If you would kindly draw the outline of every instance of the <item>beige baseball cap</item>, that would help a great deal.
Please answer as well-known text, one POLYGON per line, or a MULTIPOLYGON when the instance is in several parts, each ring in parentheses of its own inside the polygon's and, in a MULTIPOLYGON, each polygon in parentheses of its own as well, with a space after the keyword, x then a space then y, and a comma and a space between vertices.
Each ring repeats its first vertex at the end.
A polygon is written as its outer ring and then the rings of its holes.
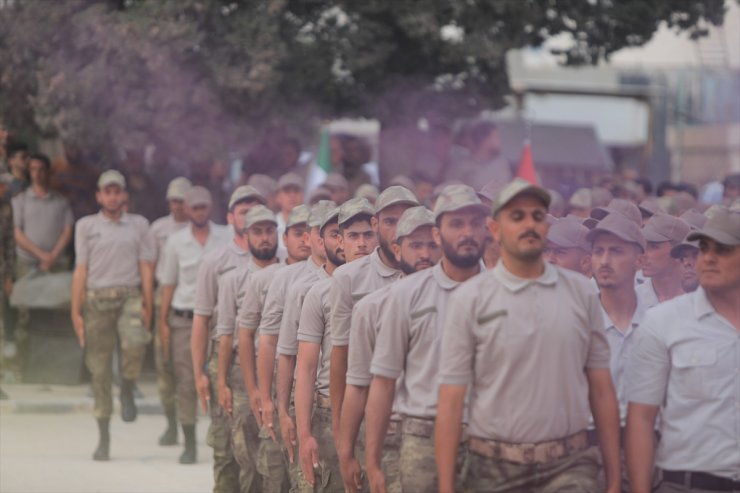
POLYGON ((297 174, 293 172, 290 172, 285 174, 280 177, 277 183, 277 190, 281 190, 287 187, 296 187, 304 190, 304 180, 297 174))
POLYGON ((488 211, 486 206, 482 203, 475 190, 470 186, 459 184, 451 185, 444 188, 439 195, 436 201, 434 209, 435 220, 445 213, 457 211, 469 207, 482 211, 485 215, 488 211))
POLYGON ((503 188, 496 197, 493 202, 491 210, 491 214, 495 216, 499 211, 515 198, 521 195, 527 194, 535 196, 542 201, 546 208, 549 207, 551 199, 550 195, 545 189, 535 185, 521 178, 516 178, 503 188))
POLYGON ((592 197, 591 190, 587 188, 580 188, 573 193, 568 202, 568 206, 580 209, 590 209, 592 206, 592 197))
POLYGON ((607 207, 597 207, 591 210, 590 214, 590 218, 584 221, 584 225, 589 228, 593 228, 596 224, 596 222, 603 219, 611 213, 617 213, 621 214, 638 225, 638 227, 642 225, 642 215, 637 205, 628 200, 616 198, 611 200, 607 207))
POLYGON ((593 244, 594 240, 599 233, 610 233, 625 241, 633 243, 639 246, 643 252, 646 250, 646 241, 639 226, 622 214, 610 214, 600 221, 599 221, 595 228, 591 229, 586 236, 586 240, 593 244))
POLYGON ((254 187, 249 185, 243 185, 235 189, 230 198, 228 205, 228 209, 231 210, 234 206, 236 204, 241 201, 251 199, 257 200, 263 204, 266 204, 266 200, 264 196, 254 187))
POLYGON ((333 201, 329 200, 321 200, 310 207, 310 212, 307 221, 308 228, 321 227, 321 226, 325 219, 327 214, 337 208, 337 204, 333 201))
POLYGON ((346 178, 338 173, 330 173, 326 178, 323 185, 331 189, 336 188, 349 189, 349 184, 346 178))
POLYGON ((309 205, 312 205, 322 200, 331 200, 332 196, 332 191, 322 185, 316 188, 309 194, 308 201, 309 205))
POLYGON ((601 207, 605 206, 609 204, 613 198, 613 194, 607 189, 602 187, 593 187, 591 190, 591 207, 601 207))
POLYGON ((0 183, 7 185, 11 184, 12 183, 14 178, 12 174, 7 172, 0 172, 0 183))
POLYGON ((375 214, 375 210, 366 198, 352 198, 342 204, 339 208, 339 224, 342 225, 351 219, 359 215, 364 214, 372 216, 375 214))
POLYGON ((270 209, 263 205, 256 205, 247 212, 245 216, 245 230, 250 228, 256 224, 262 222, 271 222, 277 225, 277 220, 275 214, 270 209))
POLYGON ((479 197, 483 200, 488 200, 489 202, 493 202, 497 194, 505 187, 506 183, 496 180, 492 180, 487 183, 477 192, 479 197))
POLYGON ((206 205, 210 206, 212 203, 212 199, 211 194, 207 188, 200 186, 193 186, 188 189, 185 193, 184 199, 187 206, 192 208, 201 205, 206 205))
POLYGON ((423 206, 415 206, 404 211, 397 224, 395 233, 394 240, 398 241, 405 236, 409 235, 422 226, 435 226, 435 217, 433 212, 423 206))
POLYGON ((115 170, 107 170, 102 173, 99 178, 97 184, 99 190, 109 185, 117 185, 125 189, 126 187, 126 181, 123 175, 119 171, 115 170))
POLYGON ((586 238, 590 230, 579 221, 572 217, 565 217, 557 220, 550 226, 547 238, 547 240, 561 247, 568 248, 579 248, 589 253, 591 249, 591 244, 586 238))
POLYGON ((186 193, 192 186, 191 181, 184 177, 177 177, 170 181, 167 188, 166 195, 167 200, 185 200, 186 193))
POLYGON ((390 186, 401 186, 411 190, 415 189, 415 184, 413 180, 409 177, 405 175, 399 174, 392 178, 388 184, 390 186))
POLYGON ((355 197, 360 197, 365 198, 372 203, 376 201, 380 193, 377 187, 371 184, 361 184, 357 189, 355 193, 355 197))
POLYGON ((691 229, 685 221, 667 214, 659 214, 652 216, 644 226, 642 231, 646 241, 659 243, 668 241, 674 246, 682 242, 691 229))
POLYGON ((323 219, 320 225, 320 230, 326 227, 330 223, 336 220, 338 222, 339 211, 340 207, 336 207, 330 210, 325 214, 323 219))
POLYGON ((306 205, 300 205, 293 208, 290 213, 286 222, 286 229, 287 229, 300 224, 307 224, 310 213, 310 208, 306 205))
POLYGON ((723 207, 716 210, 703 227, 697 231, 690 233, 687 237, 687 241, 695 241, 705 237, 727 246, 735 246, 740 245, 740 212, 723 207))
POLYGON ((652 197, 648 197, 641 202, 638 207, 641 213, 646 217, 651 217, 655 214, 660 213, 665 213, 665 212, 660 205, 656 199, 652 197))
POLYGON ((375 203, 375 212, 376 214, 380 212, 384 209, 393 205, 404 204, 414 206, 420 205, 415 195, 406 187, 395 185, 387 188, 379 195, 375 203))
POLYGON ((269 197, 275 193, 277 188, 277 184, 275 180, 271 177, 267 175, 263 174, 254 174, 248 179, 247 185, 254 187, 257 190, 265 197, 269 197))
POLYGON ((699 229, 703 227, 706 223, 708 219, 705 215, 695 209, 689 209, 679 217, 688 224, 693 229, 699 229))

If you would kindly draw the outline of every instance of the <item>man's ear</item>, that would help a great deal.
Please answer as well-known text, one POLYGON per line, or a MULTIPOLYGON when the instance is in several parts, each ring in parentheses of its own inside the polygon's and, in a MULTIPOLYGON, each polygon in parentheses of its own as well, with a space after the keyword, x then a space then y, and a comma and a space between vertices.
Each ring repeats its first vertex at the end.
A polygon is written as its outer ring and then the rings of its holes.
POLYGON ((500 244, 500 224, 496 219, 492 217, 488 217, 486 221, 488 229, 491 234, 496 242, 500 244))
POLYGON ((378 231, 379 222, 376 216, 372 216, 371 219, 370 223, 373 230, 377 235, 378 231))
POLYGON ((391 243, 391 248, 395 258, 397 262, 401 262, 401 246, 395 241, 391 243))

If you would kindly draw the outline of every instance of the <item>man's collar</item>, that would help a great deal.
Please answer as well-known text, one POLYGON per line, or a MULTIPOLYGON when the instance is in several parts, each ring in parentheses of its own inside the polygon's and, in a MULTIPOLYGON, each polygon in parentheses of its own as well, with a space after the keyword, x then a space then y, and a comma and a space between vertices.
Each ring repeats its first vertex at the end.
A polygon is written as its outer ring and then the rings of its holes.
MULTIPOLYGON (((446 290, 450 290, 455 288, 460 285, 460 282, 452 279, 444 272, 443 263, 441 260, 437 264, 432 267, 432 274, 435 280, 442 288, 446 290)), ((480 268, 479 272, 483 272, 485 268, 480 268)))
POLYGON ((706 316, 716 313, 716 311, 710 302, 706 295, 706 293, 703 288, 699 286, 693 295, 694 301, 694 310, 696 318, 700 319, 706 316))
POLYGON ((129 214, 125 212, 123 212, 121 216, 116 220, 112 219, 106 215, 104 214, 102 210, 100 210, 98 214, 103 220, 104 221, 108 222, 125 223, 123 224, 128 223, 129 219, 129 214))
POLYGON ((380 256, 380 247, 376 247, 376 248, 370 255, 370 261, 377 271, 382 277, 389 277, 397 275, 401 272, 397 269, 390 267, 383 262, 380 256))
POLYGON ((492 271, 494 276, 509 290, 513 292, 517 292, 522 290, 532 284, 539 284, 547 286, 555 286, 558 276, 557 269, 546 261, 544 265, 544 272, 540 277, 533 279, 527 279, 516 276, 506 268, 501 258, 492 271))

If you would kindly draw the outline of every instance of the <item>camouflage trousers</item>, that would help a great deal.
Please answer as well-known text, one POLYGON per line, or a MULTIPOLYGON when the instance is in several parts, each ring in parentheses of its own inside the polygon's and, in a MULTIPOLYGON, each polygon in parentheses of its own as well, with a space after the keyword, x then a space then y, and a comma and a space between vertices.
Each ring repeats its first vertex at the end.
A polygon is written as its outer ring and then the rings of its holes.
POLYGON ((169 360, 174 368, 175 376, 177 411, 177 416, 182 425, 195 425, 197 418, 197 409, 198 401, 195 383, 190 342, 191 338, 192 320, 187 318, 170 314, 168 321, 171 330, 169 360))
POLYGON ((207 444, 213 448, 214 493, 239 493, 239 466, 234 457, 231 445, 231 425, 227 414, 217 402, 217 386, 218 354, 214 347, 208 362, 208 371, 211 389, 210 416, 211 420, 207 435, 207 444))
MULTIPOLYGON (((298 484, 298 492, 303 493, 341 493, 345 491, 332 430, 332 422, 331 409, 317 406, 313 412, 311 423, 311 432, 318 445, 319 465, 314 469, 315 481, 314 488, 307 482, 302 472, 299 473, 298 484)), ((301 463, 296 454, 296 463, 301 463)))
POLYGON ((155 298, 155 312, 153 320, 154 346, 154 356, 155 366, 157 373, 157 381, 160 400, 166 416, 175 414, 176 408, 176 394, 175 373, 172 355, 172 352, 166 361, 163 356, 163 349, 161 339, 159 335, 159 294, 155 298))
POLYGON ((142 307, 142 299, 138 288, 121 287, 88 291, 83 309, 83 315, 85 330, 85 362, 91 374, 95 401, 94 414, 96 418, 109 418, 113 412, 112 395, 112 360, 117 340, 120 345, 120 370, 122 378, 128 380, 136 380, 139 376, 146 351, 146 346, 151 340, 151 333, 143 324, 141 311, 142 307))
POLYGON ((591 447, 547 464, 522 464, 487 458, 472 452, 467 457, 463 491, 467 493, 501 492, 514 493, 554 493, 558 492, 579 493, 590 493, 602 491, 597 478, 601 465, 600 454, 597 448, 591 447))
POLYGON ((233 406, 233 418, 231 422, 231 440, 234 457, 239 466, 239 481, 241 493, 262 492, 262 481, 257 469, 257 454, 260 442, 259 437, 259 428, 250 407, 248 396, 245 387, 241 367, 238 363, 238 355, 234 354, 228 380, 228 384, 232 392, 233 406))
MULTIPOLYGON (((438 478, 435 458, 434 439, 431 431, 423 436, 406 432, 401 433, 401 439, 399 465, 399 480, 402 491, 438 491, 438 478)), ((466 448, 462 444, 458 450, 457 465, 457 483, 460 484, 466 453, 466 448)), ((429 426, 434 426, 432 421, 429 426)))
POLYGON ((400 468, 401 444, 402 439, 400 431, 400 423, 397 421, 391 421, 389 431, 384 440, 382 451, 381 464, 382 470, 384 474, 386 488, 388 493, 401 493, 400 468))

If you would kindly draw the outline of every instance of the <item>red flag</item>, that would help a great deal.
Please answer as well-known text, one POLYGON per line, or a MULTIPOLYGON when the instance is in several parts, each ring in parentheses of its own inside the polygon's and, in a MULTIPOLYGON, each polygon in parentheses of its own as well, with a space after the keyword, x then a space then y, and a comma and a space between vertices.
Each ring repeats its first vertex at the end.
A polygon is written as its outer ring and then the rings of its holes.
POLYGON ((538 185, 538 179, 532 158, 531 145, 529 140, 525 140, 521 159, 516 176, 524 179, 534 185, 538 185))

